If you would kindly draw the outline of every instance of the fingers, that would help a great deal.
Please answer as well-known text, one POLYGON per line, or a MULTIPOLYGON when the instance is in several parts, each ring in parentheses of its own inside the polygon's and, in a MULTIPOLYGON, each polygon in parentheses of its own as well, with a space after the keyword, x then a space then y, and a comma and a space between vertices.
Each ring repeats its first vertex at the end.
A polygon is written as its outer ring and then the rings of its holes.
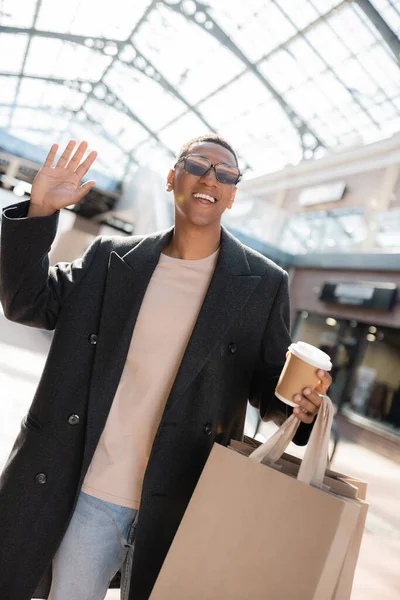
POLYGON ((83 162, 75 171, 79 179, 80 180, 87 172, 97 157, 97 153, 96 151, 92 151, 83 162))
POLYGON ((318 412, 321 405, 321 397, 315 389, 306 388, 303 392, 303 394, 297 394, 293 399, 298 406, 293 411, 297 418, 306 423, 311 423, 314 419, 318 412))
POLYGON ((314 420, 315 417, 313 416, 308 415, 308 413, 304 412, 300 409, 295 408, 293 412, 297 419, 298 419, 302 422, 307 424, 311 424, 314 420), (300 412, 295 412, 298 411, 300 412))
POLYGON ((74 199, 74 203, 76 203, 80 201, 90 190, 96 183, 96 181, 92 180, 86 182, 79 187, 76 192, 76 195, 74 199))
POLYGON ((69 171, 75 171, 75 170, 78 166, 79 165, 82 158, 87 149, 88 145, 87 141, 82 141, 79 145, 76 151, 70 160, 66 167, 69 171))
POLYGON ((54 160, 55 157, 58 150, 58 144, 53 144, 46 158, 43 166, 48 167, 52 167, 54 160))
POLYGON ((308 424, 312 423, 316 415, 317 415, 322 402, 321 395, 325 395, 332 382, 330 374, 322 370, 318 370, 317 374, 320 380, 312 391, 310 387, 303 390, 302 394, 297 394, 293 399, 298 406, 292 411, 298 419, 303 422, 308 424))
POLYGON ((320 379, 320 380, 315 389, 318 393, 323 394, 325 395, 327 392, 332 383, 332 378, 328 372, 322 370, 318 370, 317 374, 320 379))
POLYGON ((58 161, 56 166, 59 167, 65 167, 70 157, 75 146, 76 142, 75 140, 71 140, 67 145, 64 151, 58 161))

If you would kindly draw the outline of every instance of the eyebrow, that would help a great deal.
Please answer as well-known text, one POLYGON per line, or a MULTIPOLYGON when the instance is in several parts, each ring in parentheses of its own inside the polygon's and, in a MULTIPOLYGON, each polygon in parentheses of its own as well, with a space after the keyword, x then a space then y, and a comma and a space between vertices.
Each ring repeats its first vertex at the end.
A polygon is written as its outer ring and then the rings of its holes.
POLYGON ((224 161, 220 161, 215 163, 212 163, 210 159, 200 154, 193 152, 189 152, 186 156, 192 155, 201 157, 202 158, 209 161, 210 163, 214 165, 223 164, 239 169, 238 165, 236 165, 236 163, 233 165, 229 163, 224 161))

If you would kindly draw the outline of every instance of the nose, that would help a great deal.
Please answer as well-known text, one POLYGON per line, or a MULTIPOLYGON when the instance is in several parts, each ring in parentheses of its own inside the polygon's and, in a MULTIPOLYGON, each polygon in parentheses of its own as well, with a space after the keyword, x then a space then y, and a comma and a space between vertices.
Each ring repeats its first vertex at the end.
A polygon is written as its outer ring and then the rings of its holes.
POLYGON ((200 177, 201 180, 206 180, 208 184, 208 185, 212 185, 216 186, 217 185, 217 181, 215 168, 212 164, 209 169, 205 174, 200 177))

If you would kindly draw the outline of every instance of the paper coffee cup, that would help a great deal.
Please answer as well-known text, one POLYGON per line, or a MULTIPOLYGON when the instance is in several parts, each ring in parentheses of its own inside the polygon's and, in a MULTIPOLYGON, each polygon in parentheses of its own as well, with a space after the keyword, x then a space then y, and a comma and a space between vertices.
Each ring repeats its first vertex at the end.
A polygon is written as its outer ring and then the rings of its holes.
POLYGON ((274 394, 283 402, 293 407, 298 406, 292 399, 297 394, 301 394, 304 389, 308 387, 312 389, 316 386, 319 380, 316 370, 321 369, 327 371, 331 371, 332 365, 329 355, 312 345, 300 341, 290 345, 287 359, 281 374, 274 394))

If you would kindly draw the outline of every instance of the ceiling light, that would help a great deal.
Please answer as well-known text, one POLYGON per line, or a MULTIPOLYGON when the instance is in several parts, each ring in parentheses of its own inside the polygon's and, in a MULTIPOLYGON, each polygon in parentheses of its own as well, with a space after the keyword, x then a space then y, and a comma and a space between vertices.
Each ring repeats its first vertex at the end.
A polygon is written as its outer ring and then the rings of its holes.
POLYGON ((327 318, 326 320, 326 324, 330 326, 334 326, 333 327, 337 325, 337 321, 333 318, 327 318))
POLYGON ((130 44, 126 44, 122 50, 119 55, 119 59, 124 62, 130 62, 135 58, 136 54, 136 52, 134 48, 130 44))
POLYGON ((195 13, 197 9, 196 2, 193 0, 184 0, 181 5, 185 13, 190 16, 194 14, 195 13))

